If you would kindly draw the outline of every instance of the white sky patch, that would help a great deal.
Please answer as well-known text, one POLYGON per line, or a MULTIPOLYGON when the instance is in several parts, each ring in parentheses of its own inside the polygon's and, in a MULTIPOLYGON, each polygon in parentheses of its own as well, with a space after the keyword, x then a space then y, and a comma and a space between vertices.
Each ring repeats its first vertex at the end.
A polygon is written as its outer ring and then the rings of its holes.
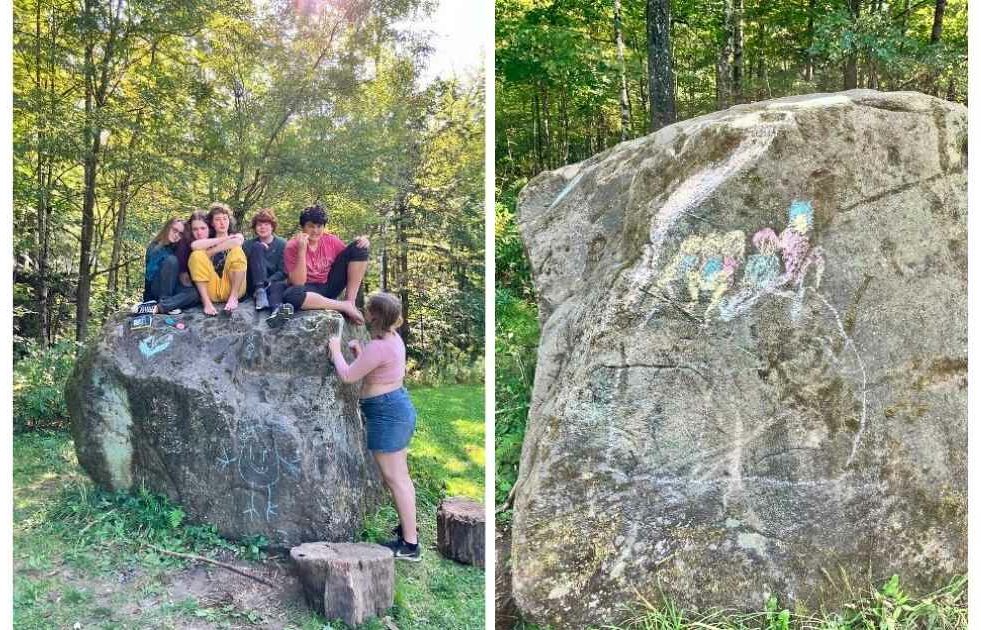
POLYGON ((428 40, 433 49, 421 78, 422 84, 427 84, 438 78, 462 77, 475 74, 483 66, 485 48, 489 44, 484 41, 486 31, 486 11, 481 11, 480 0, 439 0, 437 7, 430 16, 408 22, 405 27, 412 32, 422 35, 429 34, 428 40))

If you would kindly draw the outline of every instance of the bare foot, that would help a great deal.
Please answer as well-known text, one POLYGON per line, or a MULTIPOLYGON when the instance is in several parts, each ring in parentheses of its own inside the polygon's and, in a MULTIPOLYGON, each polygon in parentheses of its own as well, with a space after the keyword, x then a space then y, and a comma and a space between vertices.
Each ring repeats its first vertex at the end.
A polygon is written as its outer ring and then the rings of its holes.
POLYGON ((234 295, 230 295, 225 304, 224 310, 230 313, 235 310, 238 306, 238 297, 234 295))
POLYGON ((355 324, 360 325, 364 323, 364 318, 353 302, 344 301, 340 302, 341 307, 337 309, 355 324))
POLYGON ((203 306, 203 311, 205 315, 212 316, 217 316, 217 310, 213 304, 208 304, 203 306))

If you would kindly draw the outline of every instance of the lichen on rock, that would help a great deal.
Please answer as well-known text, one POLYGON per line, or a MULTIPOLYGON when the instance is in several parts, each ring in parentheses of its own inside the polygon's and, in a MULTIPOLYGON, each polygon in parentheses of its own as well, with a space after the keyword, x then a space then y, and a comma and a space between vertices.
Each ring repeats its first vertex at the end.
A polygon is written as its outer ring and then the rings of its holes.
MULTIPOLYGON (((375 508, 382 495, 376 468, 367 450, 358 405, 357 385, 345 385, 337 378, 326 350, 328 336, 339 323, 336 314, 316 311, 300 313, 283 328, 272 330, 264 324, 264 315, 242 306, 230 317, 208 318, 196 310, 177 318, 155 315, 151 329, 132 330, 130 317, 121 314, 110 319, 80 357, 66 391, 74 441, 80 464, 97 483, 113 491, 135 490, 142 485, 179 503, 192 520, 214 524, 220 533, 234 539, 262 535, 275 546, 286 547, 310 541, 353 541, 365 516, 375 508)), ((344 340, 364 336, 363 328, 344 325, 344 340)))
POLYGON ((966 517, 954 507, 966 499, 966 160, 966 108, 921 94, 861 91, 795 97, 742 106, 673 125, 579 163, 537 176, 519 196, 518 219, 538 293, 542 334, 528 425, 516 489, 511 553, 514 600, 530 620, 570 627, 609 622, 664 594, 683 606, 758 609, 771 593, 790 604, 837 606, 844 594, 826 575, 846 575, 855 585, 900 573, 911 588, 925 590, 966 569, 966 517))

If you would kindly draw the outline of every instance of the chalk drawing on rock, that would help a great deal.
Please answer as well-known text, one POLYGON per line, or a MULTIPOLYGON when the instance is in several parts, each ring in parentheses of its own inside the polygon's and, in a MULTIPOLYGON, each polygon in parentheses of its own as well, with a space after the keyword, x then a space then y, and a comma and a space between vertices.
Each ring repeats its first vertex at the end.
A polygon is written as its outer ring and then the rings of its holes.
POLYGON ((837 310, 819 290, 825 267, 824 251, 811 243, 814 223, 814 211, 812 203, 806 200, 792 200, 787 212, 787 225, 778 236, 772 228, 764 227, 755 232, 750 240, 755 251, 744 259, 745 237, 742 231, 716 232, 689 235, 681 244, 676 255, 662 271, 655 284, 669 302, 685 304, 683 311, 690 314, 705 305, 699 320, 704 328, 709 325, 714 311, 721 321, 728 321, 751 312, 762 299, 768 297, 787 300, 789 304, 788 314, 792 323, 800 320, 806 296, 811 292, 829 314, 849 353, 853 355, 857 369, 854 375, 860 382, 861 413, 846 467, 852 464, 867 427, 868 413, 868 376, 864 360, 854 341, 846 331, 837 310))
POLYGON ((284 476, 295 480, 299 472, 299 459, 292 438, 281 425, 272 422, 247 425, 240 433, 237 449, 233 456, 223 444, 221 448, 221 453, 216 459, 216 469, 223 471, 235 464, 234 471, 249 489, 249 503, 242 513, 248 515, 250 519, 263 518, 268 522, 277 515, 276 490, 280 481, 284 476), (260 512, 256 505, 256 494, 265 500, 264 510, 260 512))
POLYGON ((173 334, 165 335, 150 335, 139 342, 139 349, 142 355, 148 359, 166 350, 173 340, 173 334))
POLYGON ((655 214, 650 226, 649 243, 645 246, 642 261, 634 267, 624 300, 628 307, 635 306, 647 292, 644 288, 651 286, 652 277, 662 251, 665 239, 676 224, 685 215, 692 215, 692 210, 700 206, 725 182, 740 172, 748 168, 763 156, 775 138, 779 129, 791 123, 792 119, 788 116, 779 121, 761 123, 757 117, 745 120, 747 132, 736 149, 726 158, 694 173, 674 189, 655 214))

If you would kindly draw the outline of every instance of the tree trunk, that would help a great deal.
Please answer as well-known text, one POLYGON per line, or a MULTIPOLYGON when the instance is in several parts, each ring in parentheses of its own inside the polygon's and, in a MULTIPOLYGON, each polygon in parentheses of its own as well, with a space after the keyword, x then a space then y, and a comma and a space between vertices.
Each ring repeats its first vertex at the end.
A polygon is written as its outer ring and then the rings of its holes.
POLYGON ((386 215, 381 222, 381 230, 380 275, 380 290, 384 292, 388 292, 388 253, 387 232, 388 218, 386 215))
POLYGON ((650 130, 654 131, 674 122, 675 116, 674 78, 672 68, 670 38, 670 12, 668 0, 647 0, 646 8, 647 36, 649 70, 650 120, 650 130))
POLYGON ((410 343, 408 276, 408 242, 406 224, 408 219, 407 194, 399 200, 396 210, 396 244, 397 248, 396 279, 402 304, 403 320, 399 333, 406 344, 410 343))
MULTIPOLYGON (((843 89, 847 90, 854 89, 858 86, 858 53, 856 51, 849 54, 846 59, 844 64, 843 81, 843 89)), ((849 0, 848 4, 853 24, 857 22, 861 12, 861 0, 849 0)))
POLYGON ((536 172, 541 172, 545 170, 545 166, 543 158, 541 130, 541 118, 539 98, 539 90, 537 82, 533 91, 533 136, 535 149, 536 163, 536 172))
POLYGON ((942 35, 943 20, 946 6, 946 0, 936 0, 935 5, 934 19, 931 34, 930 44, 935 44, 939 43, 942 35))
POLYGON ((542 153, 545 157, 545 168, 555 168, 555 163, 552 145, 552 132, 551 117, 549 113, 548 89, 542 89, 542 138, 545 143, 542 153))
MULTIPOLYGON (((78 282, 76 296, 76 342, 85 342, 89 312, 91 273, 91 251, 94 227, 94 215, 96 179, 101 141, 101 131, 95 121, 95 77, 94 43, 90 42, 85 46, 85 121, 84 144, 87 148, 83 166, 83 200, 81 222, 80 251, 78 266, 78 282)), ((85 14, 86 26, 90 28, 92 19, 90 0, 85 0, 85 14)))
POLYGON ((648 98, 647 89, 647 76, 648 76, 646 68, 647 64, 645 59, 644 64, 644 72, 638 81, 638 90, 642 111, 641 120, 645 122, 649 120, 648 98))
MULTIPOLYGON (((942 34, 943 21, 946 5, 946 0, 935 0, 935 6, 934 17, 930 41, 931 46, 939 46, 942 34)), ((940 91, 939 82, 940 69, 936 68, 932 73, 929 91, 931 95, 938 96, 940 91)))
POLYGON ((734 32, 735 0, 724 0, 724 8, 722 42, 716 64, 716 91, 717 109, 721 110, 729 107, 732 103, 732 80, 733 72, 732 63, 734 32))
POLYGON ((617 50, 617 54, 620 76, 620 118, 621 122, 620 137, 621 141, 627 140, 629 136, 630 118, 629 99, 627 89, 627 83, 624 54, 624 48, 622 32, 621 15, 621 0, 614 0, 614 34, 617 50))
POLYGON ((102 127, 97 121, 98 114, 105 105, 111 80, 110 71, 115 59, 120 14, 122 10, 123 0, 118 0, 116 6, 109 5, 107 38, 102 50, 102 58, 98 70, 94 64, 95 38, 100 31, 93 13, 95 0, 85 0, 83 7, 83 28, 86 41, 84 57, 85 107, 85 122, 83 141, 87 149, 83 162, 83 191, 82 218, 78 267, 78 284, 76 296, 76 341, 83 342, 86 336, 90 309, 92 266, 94 256, 93 245, 97 178, 102 148, 102 127))
POLYGON ((744 9, 744 0, 733 0, 733 9, 732 36, 733 48, 732 83, 732 92, 733 98, 736 103, 740 103, 744 101, 743 96, 742 79, 743 71, 743 30, 742 25, 744 9))
POLYGON ((563 159, 562 163, 566 164, 570 163, 570 135, 568 111, 568 85, 564 91, 563 89, 561 106, 563 137, 563 159))
POLYGON ((806 54, 805 79, 808 82, 812 82, 814 78, 814 58, 810 51, 814 43, 814 16, 816 5, 816 0, 809 0, 807 19, 807 42, 808 50, 806 54))

